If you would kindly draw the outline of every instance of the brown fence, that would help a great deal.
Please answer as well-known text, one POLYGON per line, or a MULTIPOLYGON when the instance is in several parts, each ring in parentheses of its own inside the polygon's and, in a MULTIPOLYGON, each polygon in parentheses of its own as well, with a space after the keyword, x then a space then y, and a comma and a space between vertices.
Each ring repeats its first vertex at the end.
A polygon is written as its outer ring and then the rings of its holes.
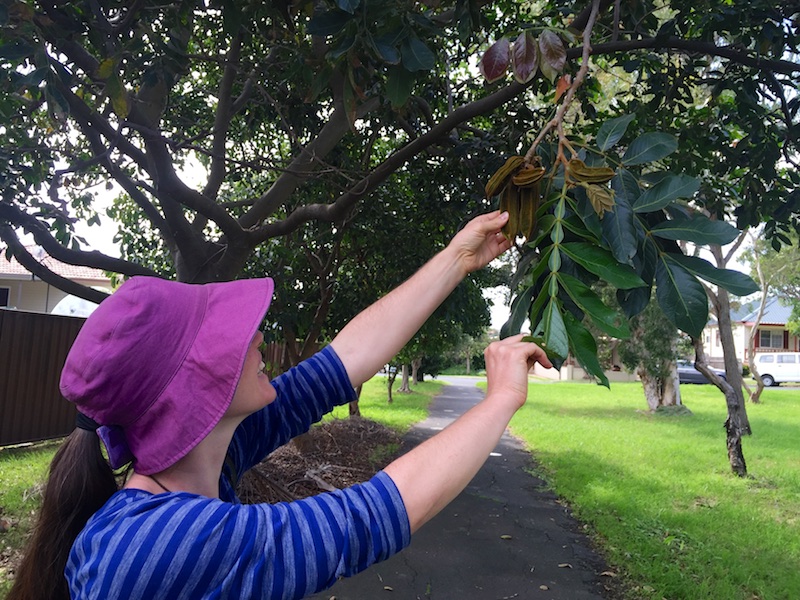
POLYGON ((68 434, 74 427, 76 412, 72 404, 61 398, 58 385, 60 373, 68 351, 84 321, 83 318, 7 310, 0 310, 0 446, 59 437, 68 434))
MULTIPOLYGON (((76 413, 74 406, 63 398, 59 391, 59 377, 69 349, 85 319, 81 318, 0 309, 0 447, 4 446, 65 436, 73 430, 76 413)), ((287 358, 284 344, 270 343, 264 350, 267 374, 272 378, 284 370, 287 358)))

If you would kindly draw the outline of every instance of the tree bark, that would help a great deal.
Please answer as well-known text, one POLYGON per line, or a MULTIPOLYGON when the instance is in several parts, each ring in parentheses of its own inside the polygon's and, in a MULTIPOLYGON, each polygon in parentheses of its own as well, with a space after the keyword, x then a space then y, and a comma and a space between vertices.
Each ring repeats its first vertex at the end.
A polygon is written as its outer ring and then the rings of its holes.
MULTIPOLYGON (((716 293, 707 288, 707 292, 717 318, 720 341, 723 350, 726 379, 720 378, 708 368, 701 338, 692 338, 696 356, 696 368, 723 392, 726 402, 728 415, 725 423, 727 451, 731 468, 734 474, 743 477, 748 474, 742 448, 741 438, 752 433, 746 411, 742 386, 743 382, 740 368, 736 355, 730 315, 730 303, 728 291, 720 287, 716 293)), ((710 245, 711 251, 719 268, 725 268, 728 261, 719 245, 710 245)))
POLYGON ((409 381, 410 377, 410 372, 408 364, 403 364, 402 369, 402 379, 400 388, 398 389, 398 393, 411 393, 410 385, 409 381))
POLYGON ((393 399, 392 390, 397 374, 396 370, 392 373, 391 366, 387 365, 387 386, 388 398, 387 402, 390 404, 393 403, 393 399))
POLYGON ((356 391, 357 398, 349 403, 349 417, 359 417, 361 416, 359 403, 361 394, 363 389, 363 384, 357 386, 356 391))

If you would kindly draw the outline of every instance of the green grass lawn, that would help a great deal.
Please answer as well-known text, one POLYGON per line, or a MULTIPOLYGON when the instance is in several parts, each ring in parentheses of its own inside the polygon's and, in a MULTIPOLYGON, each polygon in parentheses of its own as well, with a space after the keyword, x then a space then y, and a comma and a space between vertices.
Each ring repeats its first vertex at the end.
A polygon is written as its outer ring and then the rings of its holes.
MULTIPOLYGON (((411 425, 425 419, 428 413, 428 406, 431 400, 445 384, 440 381, 426 381, 412 386, 412 394, 401 394, 396 391, 400 384, 399 377, 394 384, 393 401, 391 405, 387 401, 387 377, 378 375, 364 384, 359 403, 362 416, 379 422, 394 429, 400 433, 405 433, 411 425)), ((336 408, 327 418, 348 418, 348 406, 342 406, 336 408)))
POLYGON ((514 418, 511 429, 528 444, 541 468, 542 474, 558 494, 568 500, 579 519, 591 525, 609 561, 630 581, 632 598, 787 600, 800 597, 800 389, 767 389, 761 405, 746 405, 754 435, 743 441, 750 478, 739 478, 730 474, 723 426, 727 411, 722 394, 712 386, 682 386, 683 402, 694 414, 666 416, 648 413, 640 383, 613 383, 611 390, 588 383, 531 384, 530 401, 514 418))

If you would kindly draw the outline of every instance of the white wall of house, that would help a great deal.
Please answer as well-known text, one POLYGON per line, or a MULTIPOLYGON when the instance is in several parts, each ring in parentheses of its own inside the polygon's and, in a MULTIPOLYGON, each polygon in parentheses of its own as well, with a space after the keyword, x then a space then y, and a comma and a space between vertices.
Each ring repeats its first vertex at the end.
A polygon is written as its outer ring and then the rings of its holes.
MULTIPOLYGON (((50 313, 53 309, 68 294, 38 279, 32 280, 29 276, 25 278, 0 278, 0 288, 8 289, 8 308, 37 312, 50 313)), ((76 280, 76 282, 90 287, 101 287, 111 292, 110 282, 95 280, 76 280)))
MULTIPOLYGON (((785 327, 781 325, 773 325, 765 324, 759 326, 759 336, 755 352, 762 352, 777 351, 787 349, 791 351, 800 351, 800 339, 790 334, 786 340, 785 335, 785 327)), ((709 324, 703 332, 704 349, 710 364, 714 366, 723 366, 724 356, 719 337, 719 331, 716 325, 709 324)), ((752 329, 752 323, 740 323, 732 325, 737 360, 743 364, 748 360, 747 352, 749 336, 752 329)))

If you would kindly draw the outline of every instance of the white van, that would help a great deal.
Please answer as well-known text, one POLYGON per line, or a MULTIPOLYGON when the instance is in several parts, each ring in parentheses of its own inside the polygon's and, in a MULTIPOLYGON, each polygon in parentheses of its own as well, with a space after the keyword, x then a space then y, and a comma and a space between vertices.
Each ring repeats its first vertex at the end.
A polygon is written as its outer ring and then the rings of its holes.
POLYGON ((800 352, 772 352, 768 353, 755 353, 755 365, 765 386, 770 386, 779 384, 785 382, 800 382, 800 352))

